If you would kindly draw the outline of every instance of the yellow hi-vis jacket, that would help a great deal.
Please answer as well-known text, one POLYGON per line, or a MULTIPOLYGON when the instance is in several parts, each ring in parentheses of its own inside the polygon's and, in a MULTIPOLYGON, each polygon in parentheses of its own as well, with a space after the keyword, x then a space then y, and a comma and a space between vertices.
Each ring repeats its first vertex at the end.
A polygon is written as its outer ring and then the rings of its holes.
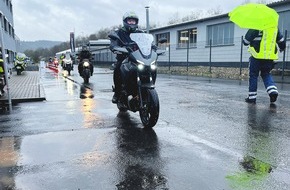
POLYGON ((276 60, 278 59, 278 54, 276 42, 278 29, 277 27, 273 27, 275 28, 270 28, 263 30, 263 33, 261 41, 260 46, 259 52, 256 52, 255 48, 251 46, 250 46, 248 50, 252 55, 253 57, 257 59, 276 60))
POLYGON ((4 67, 3 63, 4 65, 3 59, 0 59, 0 73, 4 73, 4 68, 2 67, 4 67))

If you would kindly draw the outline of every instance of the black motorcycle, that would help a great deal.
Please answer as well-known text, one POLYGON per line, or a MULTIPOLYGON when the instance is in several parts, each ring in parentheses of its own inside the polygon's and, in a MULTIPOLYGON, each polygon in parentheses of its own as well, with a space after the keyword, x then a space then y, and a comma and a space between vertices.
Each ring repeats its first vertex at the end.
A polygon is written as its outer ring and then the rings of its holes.
POLYGON ((92 66, 89 60, 90 59, 85 59, 79 64, 82 64, 82 71, 81 75, 84 80, 84 83, 87 84, 89 83, 89 79, 91 75, 92 77, 91 68, 92 66))
MULTIPOLYGON (((155 89, 155 85, 157 69, 157 65, 156 63, 158 56, 164 53, 165 51, 158 52, 157 46, 153 45, 153 37, 151 34, 143 33, 133 33, 129 35, 133 42, 127 44, 123 43, 123 47, 116 47, 113 52, 117 54, 126 54, 128 58, 124 60, 120 68, 121 72, 122 89, 120 97, 117 103, 117 106, 120 111, 125 111, 129 110, 134 112, 139 111, 140 118, 143 124, 146 128, 150 128, 154 127, 158 120, 159 116, 159 100, 158 95, 155 89)), ((113 39, 117 39, 121 42, 123 41, 114 33, 108 36, 113 39)), ((167 39, 163 39, 158 42, 163 44, 167 39)))

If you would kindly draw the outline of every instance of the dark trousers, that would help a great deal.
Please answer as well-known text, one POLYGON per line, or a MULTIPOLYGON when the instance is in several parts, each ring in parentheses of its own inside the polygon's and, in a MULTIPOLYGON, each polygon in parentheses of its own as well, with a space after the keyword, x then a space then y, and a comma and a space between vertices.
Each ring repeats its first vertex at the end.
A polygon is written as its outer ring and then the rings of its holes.
POLYGON ((258 80, 259 74, 260 74, 263 80, 264 85, 268 94, 274 93, 278 93, 277 88, 270 72, 273 68, 274 67, 274 63, 273 60, 263 60, 257 59, 251 56, 249 59, 249 98, 252 99, 256 99, 257 93, 258 80))
POLYGON ((113 80, 115 88, 115 93, 116 95, 120 95, 122 88, 122 83, 121 72, 120 68, 122 64, 122 62, 123 61, 119 60, 115 63, 115 66, 113 74, 113 80))

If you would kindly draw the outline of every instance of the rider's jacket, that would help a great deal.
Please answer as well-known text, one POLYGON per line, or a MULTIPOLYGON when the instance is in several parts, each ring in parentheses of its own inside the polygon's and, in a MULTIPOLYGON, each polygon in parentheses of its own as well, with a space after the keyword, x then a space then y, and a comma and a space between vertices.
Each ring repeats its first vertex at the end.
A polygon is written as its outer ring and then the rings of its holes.
POLYGON ((250 29, 246 34, 243 42, 245 46, 246 45, 250 45, 248 50, 254 58, 259 59, 271 60, 275 60, 278 59, 278 55, 277 44, 281 50, 284 50, 286 45, 285 46, 285 41, 282 35, 278 29, 276 28, 267 28, 269 29, 262 30, 262 31, 250 29))
POLYGON ((91 59, 91 54, 89 50, 82 50, 79 54, 80 61, 81 63, 83 59, 91 59))
MULTIPOLYGON (((145 33, 137 28, 134 32, 127 32, 125 28, 123 27, 121 28, 116 30, 111 33, 115 33, 119 36, 120 40, 116 39, 111 39, 110 37, 111 44, 110 42, 110 47, 109 47, 112 52, 114 51, 114 48, 118 47, 122 47, 124 42, 126 44, 132 42, 131 37, 130 39, 130 34, 133 33, 145 33)), ((126 56, 121 54, 117 54, 116 59, 119 61, 125 60, 126 56)))

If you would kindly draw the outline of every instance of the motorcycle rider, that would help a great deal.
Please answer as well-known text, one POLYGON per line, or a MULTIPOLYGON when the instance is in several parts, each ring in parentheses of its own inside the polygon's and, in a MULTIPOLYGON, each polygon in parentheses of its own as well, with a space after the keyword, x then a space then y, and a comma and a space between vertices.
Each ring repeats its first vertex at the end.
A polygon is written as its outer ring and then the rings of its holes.
POLYGON ((60 62, 62 69, 64 66, 63 60, 67 57, 66 56, 63 52, 60 57, 60 62))
POLYGON ((26 66, 26 62, 25 61, 26 57, 25 54, 21 53, 17 53, 16 56, 14 63, 15 68, 17 65, 17 60, 19 64, 20 62, 21 64, 22 70, 25 70, 26 66))
MULTIPOLYGON (((133 41, 130 38, 130 34, 133 33, 143 33, 143 31, 139 30, 138 27, 139 17, 132 11, 128 12, 126 12, 123 16, 123 26, 120 28, 112 32, 117 34, 119 37, 121 41, 117 39, 110 39, 111 43, 110 44, 110 49, 114 54, 114 48, 123 46, 123 43, 129 43, 133 41)), ((121 88, 122 83, 121 78, 121 74, 120 67, 122 63, 127 57, 126 55, 121 54, 117 54, 116 57, 117 61, 114 65, 113 79, 115 88, 114 93, 112 100, 113 103, 117 103, 121 92, 121 88)))
POLYGON ((79 54, 78 59, 79 57, 78 71, 81 77, 83 69, 83 65, 82 63, 84 59, 88 59, 90 64, 91 77, 93 74, 93 69, 94 71, 93 64, 91 62, 91 53, 87 48, 87 46, 82 46, 82 49, 80 53, 79 54))
POLYGON ((72 57, 69 51, 65 53, 67 54, 64 55, 65 58, 61 61, 63 61, 63 66, 62 64, 63 68, 64 69, 68 69, 66 67, 66 63, 69 62, 71 62, 71 70, 73 70, 72 60, 71 56, 72 57))

